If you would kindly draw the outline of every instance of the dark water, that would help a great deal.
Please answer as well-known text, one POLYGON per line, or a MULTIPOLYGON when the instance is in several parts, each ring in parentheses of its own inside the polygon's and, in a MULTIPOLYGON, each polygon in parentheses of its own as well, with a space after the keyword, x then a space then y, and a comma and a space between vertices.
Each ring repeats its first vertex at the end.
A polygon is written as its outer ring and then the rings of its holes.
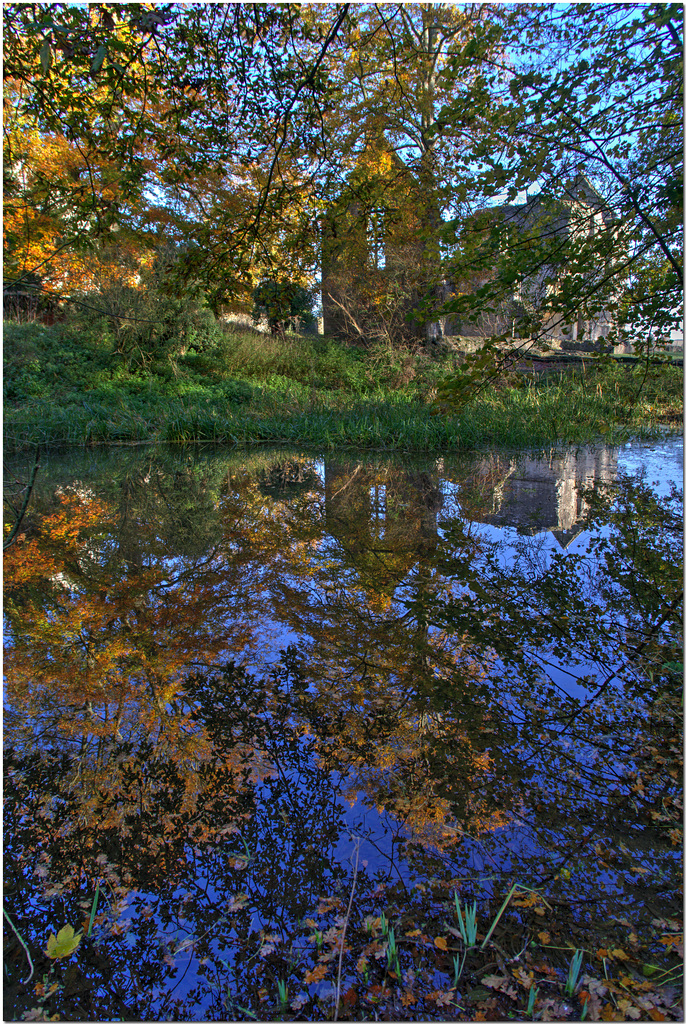
MULTIPOLYGON (((680 736, 672 710, 681 685, 680 529, 681 441, 665 439, 660 445, 408 462, 278 451, 255 454, 121 449, 46 456, 37 478, 31 509, 5 560, 5 908, 39 966, 28 987, 25 950, 11 937, 6 969, 6 1020, 40 1007, 69 1019, 243 1019, 273 1005, 280 979, 302 998, 331 998, 333 977, 302 981, 321 943, 314 924, 348 900, 354 874, 359 910, 382 907, 385 892, 411 900, 431 886, 470 893, 487 907, 514 883, 538 890, 564 911, 571 939, 602 917, 642 921, 679 915, 680 736), (92 933, 60 967, 59 986, 51 996, 47 938, 67 924, 87 932, 97 886, 92 933)), ((29 469, 19 464, 6 467, 5 492, 16 509, 29 469)))

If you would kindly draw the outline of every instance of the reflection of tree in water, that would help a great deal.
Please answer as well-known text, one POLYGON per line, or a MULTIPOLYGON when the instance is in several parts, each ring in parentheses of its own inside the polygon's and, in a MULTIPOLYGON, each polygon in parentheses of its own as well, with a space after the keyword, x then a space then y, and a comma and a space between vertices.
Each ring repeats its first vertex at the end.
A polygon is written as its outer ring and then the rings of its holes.
POLYGON ((164 706, 185 669, 193 662, 213 660, 218 654, 244 649, 254 638, 249 616, 259 607, 259 590, 239 557, 227 564, 218 547, 197 557, 173 555, 159 533, 160 523, 144 508, 135 531, 135 559, 129 544, 122 555, 120 525, 129 515, 127 507, 116 509, 78 490, 60 495, 57 510, 42 520, 36 535, 10 550, 5 564, 6 610, 13 641, 7 652, 9 691, 13 701, 50 680, 49 691, 57 700, 64 685, 71 695, 77 682, 81 692, 78 704, 88 712, 94 730, 93 708, 101 707, 101 729, 118 731, 130 696, 138 703, 140 691, 145 692, 157 714, 164 715, 164 706))
POLYGON ((361 464, 327 460, 325 468, 326 522, 328 531, 356 555, 365 550, 376 556, 392 556, 414 560, 428 554, 435 548, 437 537, 437 515, 443 502, 438 477, 422 470, 393 466, 372 467, 361 464))
POLYGON ((159 466, 152 458, 146 467, 126 475, 119 481, 119 499, 117 503, 118 527, 118 539, 121 554, 134 566, 143 556, 142 546, 152 537, 141 537, 141 525, 149 523, 159 543, 167 545, 172 537, 176 554, 192 558, 199 558, 220 541, 221 525, 217 514, 216 485, 206 468, 204 472, 191 465, 172 469, 159 466))
POLYGON ((100 877, 107 908, 96 920, 99 947, 85 946, 79 955, 80 970, 90 978, 82 993, 70 992, 87 1020, 109 1016, 113 1001, 136 1019, 165 1019, 153 987, 169 985, 177 972, 173 954, 185 937, 204 1001, 214 986, 197 964, 204 958, 228 957, 238 970, 255 946, 256 929, 273 929, 283 941, 342 872, 330 859, 342 827, 334 789, 291 720, 293 708, 276 679, 257 681, 230 667, 221 673, 188 677, 184 693, 171 703, 165 728, 150 734, 143 729, 123 742, 96 745, 76 736, 65 742, 60 721, 44 722, 38 736, 16 716, 9 725, 13 741, 6 758, 5 874, 9 882, 6 905, 36 951, 44 944, 39 903, 48 903, 53 920, 80 922, 90 905, 95 880, 100 877), (126 899, 134 891, 135 918, 127 922, 126 899), (134 945, 125 939, 129 926, 134 945), (126 981, 126 997, 119 987, 126 981))
POLYGON ((321 485, 312 460, 306 461, 293 458, 275 462, 266 468, 259 474, 261 482, 261 489, 263 493, 277 500, 283 500, 293 497, 302 492, 303 489, 318 490, 321 485))
POLYGON ((322 764, 344 773, 343 791, 352 802, 359 790, 369 805, 391 812, 419 842, 452 842, 461 829, 499 828, 506 816, 470 791, 475 777, 489 771, 492 763, 481 740, 481 730, 490 716, 478 693, 484 675, 481 664, 465 654, 461 640, 430 630, 426 612, 445 583, 432 562, 439 543, 437 516, 443 502, 437 475, 400 466, 373 468, 359 463, 326 462, 326 523, 330 538, 316 556, 318 586, 304 588, 293 572, 277 582, 280 612, 295 632, 309 639, 302 644, 299 665, 317 698, 308 716, 315 722, 322 764), (448 700, 436 704, 436 691, 442 677, 450 680, 448 700))
MULTIPOLYGON (((82 487, 57 495, 6 558, 6 607, 11 639, 6 656, 6 842, 8 909, 37 953, 44 945, 45 906, 53 928, 87 917, 95 878, 103 878, 109 906, 99 920, 101 947, 84 944, 78 962, 90 984, 72 996, 87 1017, 116 1004, 122 1017, 161 1013, 154 986, 171 991, 176 983, 168 938, 193 940, 191 976, 198 1005, 209 1005, 221 957, 243 977, 268 968, 255 951, 266 934, 293 935, 298 920, 346 874, 333 855, 344 830, 342 798, 376 809, 402 825, 409 842, 404 863, 419 870, 473 871, 474 850, 482 852, 488 870, 532 885, 544 878, 562 900, 600 889, 603 869, 593 849, 625 846, 619 864, 628 868, 641 857, 636 836, 651 827, 672 828, 679 799, 673 771, 672 677, 664 664, 679 661, 674 639, 679 596, 669 548, 679 520, 637 493, 610 515, 601 502, 597 519, 616 531, 611 546, 597 549, 596 578, 587 581, 581 560, 561 555, 537 578, 524 560, 505 569, 472 534, 462 509, 440 505, 439 478, 426 471, 335 463, 323 489, 308 459, 280 457, 252 468, 155 476, 155 466, 145 465, 118 500, 104 500, 82 487), (586 706, 555 688, 541 659, 552 651, 569 667, 590 654, 601 664, 620 655, 624 669, 586 706), (301 637, 275 675, 254 679, 235 668, 211 671, 211 666, 257 642, 269 617, 301 637), (193 507, 212 505, 203 545, 175 539, 175 510, 193 507), (649 744, 669 752, 660 770, 642 754, 649 744), (122 900, 137 891, 129 940, 122 900), (555 871, 574 870, 568 885, 555 871)), ((649 863, 664 869, 666 841, 651 833, 649 863)))

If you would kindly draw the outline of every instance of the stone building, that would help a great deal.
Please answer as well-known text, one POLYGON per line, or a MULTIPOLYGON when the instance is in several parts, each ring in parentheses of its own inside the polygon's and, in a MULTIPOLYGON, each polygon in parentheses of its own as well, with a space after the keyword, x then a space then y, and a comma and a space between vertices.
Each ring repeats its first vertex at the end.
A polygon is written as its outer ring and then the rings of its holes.
MULTIPOLYGON (((521 204, 510 204, 497 207, 494 214, 498 221, 509 265, 525 274, 512 293, 491 310, 482 313, 476 323, 465 325, 454 319, 445 333, 481 337, 504 333, 521 338, 517 322, 541 308, 546 299, 557 291, 570 269, 570 264, 597 235, 612 232, 615 222, 614 214, 585 175, 580 173, 565 185, 561 196, 554 198, 537 195, 521 204)), ((580 314, 572 323, 552 314, 544 318, 540 339, 555 348, 572 349, 602 347, 613 325, 613 317, 605 307, 588 314, 580 314)), ((604 267, 590 263, 587 277, 604 276, 604 267)), ((489 280, 489 272, 486 268, 471 284, 477 287, 489 280)), ((486 210, 486 227, 489 231, 492 220, 486 210)), ((462 287, 469 286, 469 282, 461 282, 462 287)))
MULTIPOLYGON (((553 200, 537 196, 524 203, 501 206, 474 217, 474 229, 490 232, 494 215, 501 224, 503 239, 517 238, 535 241, 540 258, 535 268, 508 297, 481 313, 475 322, 461 322, 456 316, 443 316, 434 323, 422 323, 421 305, 439 307, 459 291, 470 293, 489 281, 494 274, 487 266, 471 272, 470 280, 455 282, 441 276, 438 238, 443 221, 423 192, 417 179, 391 156, 384 172, 362 178, 351 176, 348 190, 332 205, 322 222, 322 296, 324 333, 348 339, 370 340, 381 335, 397 342, 446 336, 459 338, 470 348, 496 333, 520 336, 516 326, 524 312, 536 308, 559 284, 565 268, 559 252, 569 251, 569 239, 582 245, 597 232, 611 230, 614 216, 587 178, 580 174, 568 184, 562 197, 553 200)), ((541 338, 553 347, 570 349, 602 346, 612 327, 612 317, 606 309, 594 311, 593 319, 580 317, 571 323, 550 318, 541 338)))

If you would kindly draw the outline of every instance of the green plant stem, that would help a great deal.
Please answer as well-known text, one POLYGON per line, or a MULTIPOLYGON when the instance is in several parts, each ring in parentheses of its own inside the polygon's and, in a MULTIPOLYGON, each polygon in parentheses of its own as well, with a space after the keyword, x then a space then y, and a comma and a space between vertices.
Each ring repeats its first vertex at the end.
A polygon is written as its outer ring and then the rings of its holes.
POLYGON ((97 909, 100 886, 100 878, 98 880, 91 910, 87 932, 87 937, 91 936, 93 924, 97 909))

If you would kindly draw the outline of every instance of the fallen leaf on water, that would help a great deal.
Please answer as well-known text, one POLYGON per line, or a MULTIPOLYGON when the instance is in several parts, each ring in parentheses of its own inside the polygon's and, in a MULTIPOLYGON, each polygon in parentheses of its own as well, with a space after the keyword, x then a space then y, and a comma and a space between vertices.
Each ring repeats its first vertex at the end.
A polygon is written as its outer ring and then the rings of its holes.
POLYGON ((312 970, 305 973, 304 980, 306 984, 311 984, 319 982, 325 975, 328 969, 326 964, 317 964, 312 970))
POLYGON ((623 1014, 623 1018, 635 1020, 640 1018, 642 1011, 632 1004, 630 1000, 625 998, 626 999, 620 999, 618 1003, 618 1010, 623 1014))
MULTIPOLYGON (((640 990, 649 991, 653 989, 653 984, 647 981, 640 981, 634 977, 627 974, 622 974, 618 980, 621 985, 630 989, 640 991, 640 990)), ((658 968, 654 968, 654 972, 658 970, 658 968)))
POLYGON ((482 984, 492 989, 500 991, 514 999, 518 997, 516 989, 510 983, 508 978, 496 975, 490 975, 482 978, 482 984))
POLYGON ((672 948, 677 953, 683 957, 683 936, 681 933, 676 935, 666 935, 660 938, 659 942, 664 945, 672 948))
POLYGON ((543 1021, 560 1021, 568 1019, 570 1014, 570 1009, 569 1005, 562 1002, 558 1002, 552 998, 548 998, 540 1000, 539 1007, 540 1019, 543 1021))
POLYGON ((48 939, 46 952, 48 956, 54 959, 66 958, 72 954, 78 946, 82 937, 81 933, 75 934, 72 925, 65 925, 57 934, 51 933, 48 939))
POLYGON ((453 991, 443 991, 437 990, 426 995, 426 999, 435 1002, 437 1006, 445 1006, 452 1002, 453 996, 453 991))

